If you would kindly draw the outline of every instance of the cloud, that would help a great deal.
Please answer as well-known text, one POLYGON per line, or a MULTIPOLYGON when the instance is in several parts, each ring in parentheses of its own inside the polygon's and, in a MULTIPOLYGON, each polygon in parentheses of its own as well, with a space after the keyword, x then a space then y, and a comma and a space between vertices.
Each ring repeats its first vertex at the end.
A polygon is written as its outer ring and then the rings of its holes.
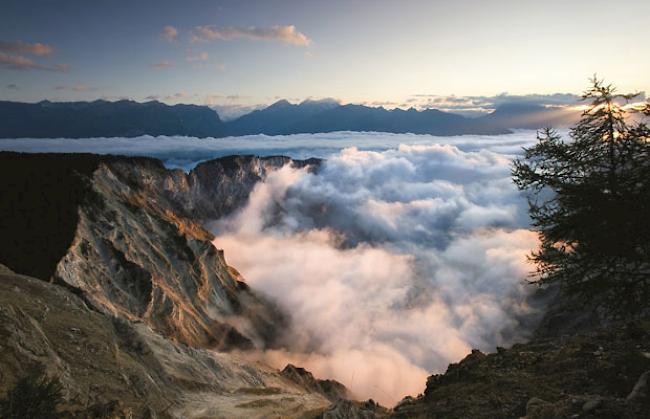
POLYGON ((70 65, 68 64, 56 64, 52 66, 51 65, 51 70, 61 72, 68 72, 70 69, 70 65))
POLYGON ((19 41, 0 41, 0 51, 12 54, 28 54, 40 56, 44 56, 52 54, 54 52, 54 48, 52 46, 40 43, 29 43, 18 40, 19 41))
POLYGON ((16 70, 41 70, 59 72, 66 72, 69 70, 69 66, 65 64, 46 65, 38 63, 30 59, 20 55, 13 55, 0 52, 0 67, 3 67, 16 70))
POLYGON ((433 108, 445 111, 463 114, 470 116, 479 116, 491 112, 500 106, 507 104, 520 104, 535 105, 547 107, 566 107, 573 106, 580 102, 581 98, 579 95, 568 93, 517 95, 511 95, 507 93, 500 93, 502 94, 491 96, 447 96, 424 94, 419 94, 413 95, 406 100, 403 106, 411 106, 421 109, 433 108))
POLYGON ((161 36, 167 40, 167 41, 172 42, 176 40, 178 34, 178 30, 174 27, 170 25, 168 25, 163 28, 163 33, 162 31, 161 36))
POLYGON ((52 46, 40 43, 29 43, 19 40, 17 41, 0 41, 0 67, 10 68, 16 70, 40 70, 60 72, 67 72, 70 67, 66 64, 58 64, 50 65, 42 64, 24 56, 25 55, 46 56, 50 55, 55 51, 52 46))
POLYGON ((170 102, 190 101, 191 100, 197 95, 195 94, 189 94, 185 92, 175 92, 177 93, 170 94, 163 96, 163 100, 170 102))
POLYGON ((406 395, 421 392, 430 373, 444 371, 448 363, 458 361, 473 348, 488 350, 524 339, 540 311, 528 299, 531 290, 523 281, 529 271, 525 255, 538 244, 536 234, 528 230, 525 202, 510 179, 511 155, 487 150, 477 143, 471 152, 452 145, 431 143, 402 145, 382 151, 347 148, 331 156, 316 173, 286 167, 273 173, 255 187, 245 208, 213 225, 216 246, 225 250, 226 260, 241 272, 252 288, 275 300, 292 318, 285 337, 285 349, 264 352, 260 358, 280 368, 290 361, 310 369, 318 376, 341 380, 360 398, 371 397, 389 405, 406 395))
POLYGON ((89 92, 98 90, 97 88, 88 86, 83 84, 77 84, 75 85, 60 85, 55 87, 55 90, 63 91, 82 92, 89 92))
POLYGON ((199 26, 195 27, 192 33, 192 42, 200 42, 220 40, 226 40, 240 38, 255 41, 273 41, 302 46, 308 46, 313 42, 306 35, 298 31, 295 26, 291 25, 285 26, 274 26, 269 28, 249 27, 218 27, 209 25, 207 26, 199 26))
MULTIPOLYGON (((358 146, 360 151, 369 150, 378 151, 397 148, 402 144, 418 145, 437 144, 449 144, 464 152, 472 152, 484 150, 507 155, 519 154, 523 146, 531 146, 535 141, 535 131, 521 131, 511 134, 495 136, 489 135, 439 136, 407 134, 351 132, 339 132, 312 134, 301 134, 270 136, 262 135, 200 139, 188 137, 170 136, 122 138, 52 139, 45 141, 24 139, 20 141, 0 140, 0 149, 21 152, 84 152, 102 154, 137 155, 148 156, 161 159, 168 167, 190 169, 203 160, 235 154, 276 155, 285 155, 301 159, 313 157, 328 158, 339 154, 342 149, 358 146)), ((106 100, 120 100, 122 97, 105 97, 106 100)), ((165 95, 155 93, 151 95, 162 99, 165 95)))
POLYGON ((6 87, 6 89, 13 90, 20 90, 19 86, 15 84, 8 84, 6 87))
POLYGON ((209 54, 206 52, 201 52, 201 53, 194 55, 189 56, 185 59, 190 62, 207 61, 209 58, 209 54))
POLYGON ((168 61, 162 61, 162 62, 151 64, 151 67, 154 69, 158 70, 162 70, 170 68, 173 65, 168 61))

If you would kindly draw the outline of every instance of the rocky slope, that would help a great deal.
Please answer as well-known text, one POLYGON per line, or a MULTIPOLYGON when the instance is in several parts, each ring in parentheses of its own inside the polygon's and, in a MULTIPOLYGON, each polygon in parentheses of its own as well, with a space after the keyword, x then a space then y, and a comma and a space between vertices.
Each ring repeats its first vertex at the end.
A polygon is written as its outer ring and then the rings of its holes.
POLYGON ((223 353, 194 348, 165 339, 142 322, 131 322, 108 316, 89 308, 83 300, 63 287, 14 273, 0 264, 0 397, 31 368, 45 367, 47 374, 62 383, 65 401, 60 408, 66 417, 83 418, 307 418, 317 416, 332 403, 326 395, 298 383, 284 374, 258 363, 252 363, 232 353, 223 353))
POLYGON ((650 319, 629 323, 602 320, 605 316, 563 298, 556 298, 534 337, 530 342, 514 345, 510 348, 497 348, 496 352, 487 354, 475 350, 460 362, 449 366, 445 373, 429 376, 424 394, 414 397, 407 397, 395 407, 391 415, 395 418, 514 418, 541 419, 566 418, 650 418, 650 319))

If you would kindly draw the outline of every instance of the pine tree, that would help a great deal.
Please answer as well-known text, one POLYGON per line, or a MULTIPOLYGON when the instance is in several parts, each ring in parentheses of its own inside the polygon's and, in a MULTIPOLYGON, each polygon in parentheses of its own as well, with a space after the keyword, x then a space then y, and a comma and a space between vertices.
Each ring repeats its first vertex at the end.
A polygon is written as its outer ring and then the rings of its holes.
MULTIPOLYGON (((580 122, 572 128, 566 141, 554 130, 546 129, 538 133, 538 144, 524 150, 524 156, 514 162, 513 178, 517 186, 528 193, 529 209, 533 227, 539 234, 541 245, 529 258, 537 265, 533 281, 542 284, 560 284, 565 291, 589 301, 610 306, 617 314, 632 315, 638 314, 650 305, 650 130, 644 122, 629 122, 634 111, 629 102, 637 95, 619 95, 615 89, 594 77, 592 87, 584 93, 583 98, 592 102, 583 113, 580 122)), ((641 111, 648 114, 650 107, 646 104, 641 111)))

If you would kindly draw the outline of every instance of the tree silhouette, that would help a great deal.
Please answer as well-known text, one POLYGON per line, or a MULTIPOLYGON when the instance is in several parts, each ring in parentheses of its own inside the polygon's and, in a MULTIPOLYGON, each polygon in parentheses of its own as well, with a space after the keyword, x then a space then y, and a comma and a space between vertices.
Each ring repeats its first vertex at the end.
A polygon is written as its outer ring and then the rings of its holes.
POLYGON ((529 257, 537 265, 533 281, 542 284, 559 283, 567 293, 613 308, 617 314, 636 315, 648 306, 650 299, 650 130, 644 122, 630 122, 633 116, 649 113, 650 105, 635 109, 630 102, 637 94, 618 95, 615 88, 593 77, 591 87, 583 94, 583 99, 591 101, 577 125, 571 129, 566 141, 554 130, 546 129, 538 133, 538 144, 524 150, 523 157, 515 160, 512 175, 517 186, 528 193, 529 211, 533 226, 539 233, 541 247, 529 257))

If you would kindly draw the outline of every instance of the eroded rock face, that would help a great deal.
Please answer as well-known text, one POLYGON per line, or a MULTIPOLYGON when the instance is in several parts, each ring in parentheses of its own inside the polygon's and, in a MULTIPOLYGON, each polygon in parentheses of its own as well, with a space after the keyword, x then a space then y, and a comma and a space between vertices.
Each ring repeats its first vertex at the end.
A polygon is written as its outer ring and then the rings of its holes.
POLYGON ((136 162, 116 160, 100 164, 93 174, 91 182, 92 192, 79 208, 77 228, 69 250, 57 265, 54 277, 81 291, 91 304, 108 314, 132 320, 141 320, 166 337, 192 346, 219 349, 264 347, 273 344, 276 331, 284 326, 284 318, 271 304, 253 293, 243 282, 238 273, 226 264, 223 253, 212 246, 213 236, 194 220, 217 218, 244 204, 253 187, 269 171, 292 162, 287 157, 259 158, 251 156, 235 156, 204 162, 187 175, 181 171, 168 171, 157 160, 141 159, 136 162))
POLYGON ((313 417, 327 408, 330 403, 323 395, 286 378, 278 371, 261 364, 250 362, 233 353, 220 353, 209 350, 192 348, 166 339, 142 322, 133 323, 117 318, 111 318, 88 307, 83 300, 63 287, 14 273, 0 264, 0 399, 31 367, 45 367, 47 374, 63 384, 64 401, 61 407, 68 417, 81 418, 96 417, 129 418, 262 418, 274 417, 293 418, 313 417))

